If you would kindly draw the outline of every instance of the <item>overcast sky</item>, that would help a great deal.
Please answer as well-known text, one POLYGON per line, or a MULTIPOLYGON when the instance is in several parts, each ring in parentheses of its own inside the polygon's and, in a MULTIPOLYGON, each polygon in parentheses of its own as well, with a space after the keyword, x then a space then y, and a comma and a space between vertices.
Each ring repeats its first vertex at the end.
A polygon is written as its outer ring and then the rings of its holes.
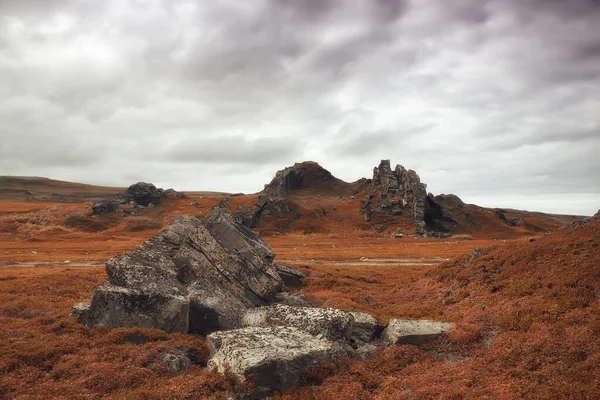
POLYGON ((417 171, 432 193, 453 193, 474 204, 592 215, 600 206, 600 1, 596 0, 347 0, 186 1, 164 0, 0 0, 0 175, 34 175, 89 183, 123 186, 141 180, 179 189, 257 192, 278 170, 299 161, 314 160, 347 182, 371 176, 373 167, 383 158, 417 171))

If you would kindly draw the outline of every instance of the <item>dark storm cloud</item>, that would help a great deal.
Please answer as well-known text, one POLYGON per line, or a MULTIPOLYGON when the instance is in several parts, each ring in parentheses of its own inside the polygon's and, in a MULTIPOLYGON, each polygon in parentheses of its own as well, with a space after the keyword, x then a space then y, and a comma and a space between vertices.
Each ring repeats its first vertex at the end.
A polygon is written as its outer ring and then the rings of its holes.
POLYGON ((592 0, 420 1, 261 0, 257 2, 169 0, 124 1, 54 0, 4 0, 0 2, 0 162, 1 174, 38 175, 123 186, 137 179, 182 189, 257 191, 279 169, 300 160, 314 159, 349 182, 368 175, 382 157, 417 171, 433 192, 454 192, 475 203, 530 208, 538 202, 544 210, 591 213, 599 207, 600 101, 600 3, 592 0))

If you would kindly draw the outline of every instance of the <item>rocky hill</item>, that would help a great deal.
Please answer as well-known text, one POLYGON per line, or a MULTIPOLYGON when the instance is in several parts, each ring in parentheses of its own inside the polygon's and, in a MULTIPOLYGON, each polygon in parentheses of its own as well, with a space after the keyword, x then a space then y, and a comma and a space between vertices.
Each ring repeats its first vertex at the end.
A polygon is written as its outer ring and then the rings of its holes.
POLYGON ((372 230, 394 234, 417 234, 423 236, 445 237, 454 234, 482 234, 499 238, 525 234, 534 234, 555 229, 572 221, 573 217, 512 210, 488 209, 464 203, 458 196, 451 194, 434 195, 427 192, 427 186, 415 171, 397 164, 392 170, 390 160, 383 160, 374 168, 372 179, 363 178, 352 183, 342 181, 315 162, 298 163, 277 172, 271 182, 259 193, 253 196, 243 196, 231 199, 230 208, 244 225, 268 234, 277 232, 302 231, 306 233, 348 231, 355 229, 372 230))
MULTIPOLYGON (((504 209, 490 209, 464 203, 458 196, 450 194, 434 195, 427 192, 427 186, 414 171, 397 164, 393 169, 389 160, 383 160, 374 169, 371 179, 363 178, 355 182, 345 182, 315 162, 307 161, 279 170, 261 192, 247 195, 204 192, 187 192, 188 200, 178 199, 179 194, 171 189, 163 191, 145 183, 134 184, 128 189, 96 186, 31 177, 0 177, 0 202, 31 202, 94 203, 94 214, 116 213, 111 218, 133 214, 130 208, 159 204, 162 197, 173 197, 173 201, 166 201, 164 206, 186 212, 183 204, 191 206, 195 214, 223 200, 238 221, 250 228, 267 235, 291 232, 312 233, 345 233, 367 232, 396 236, 413 235, 441 237, 458 234, 503 239, 526 235, 533 235, 556 229, 578 218, 573 217, 504 209)), ((161 211, 146 211, 147 218, 167 211, 163 206, 161 211)))

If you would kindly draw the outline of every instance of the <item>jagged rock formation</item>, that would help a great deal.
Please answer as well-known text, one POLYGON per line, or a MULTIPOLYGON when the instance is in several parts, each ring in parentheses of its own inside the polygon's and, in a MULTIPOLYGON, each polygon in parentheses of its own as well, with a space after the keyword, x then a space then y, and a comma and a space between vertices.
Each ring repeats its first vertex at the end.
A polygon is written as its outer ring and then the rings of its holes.
POLYGON ((425 214, 425 203, 427 195, 425 183, 421 183, 420 178, 414 170, 406 170, 402 165, 397 165, 394 170, 391 169, 390 160, 382 160, 378 167, 374 167, 371 192, 366 200, 361 201, 361 214, 368 222, 372 217, 372 211, 375 209, 378 214, 398 216, 403 214, 406 210, 413 221, 417 223, 424 220, 425 214))
POLYGON ((192 217, 180 217, 163 231, 138 248, 127 252, 108 261, 106 268, 109 281, 94 289, 90 302, 76 305, 73 314, 87 326, 135 326, 152 327, 169 331, 205 333, 220 329, 231 329, 239 326, 240 320, 246 309, 274 301, 276 295, 285 288, 272 262, 274 255, 268 246, 251 231, 237 223, 225 209, 216 207, 211 211, 204 222, 192 217))
POLYGON ((406 170, 402 165, 398 165, 392 170, 390 160, 381 160, 379 166, 374 168, 371 190, 367 197, 360 202, 360 214, 367 222, 378 216, 397 216, 408 215, 415 224, 417 234, 429 236, 446 236, 447 229, 441 221, 455 224, 457 222, 444 213, 443 206, 437 202, 435 197, 426 191, 427 185, 421 182, 419 175, 414 170, 406 170))

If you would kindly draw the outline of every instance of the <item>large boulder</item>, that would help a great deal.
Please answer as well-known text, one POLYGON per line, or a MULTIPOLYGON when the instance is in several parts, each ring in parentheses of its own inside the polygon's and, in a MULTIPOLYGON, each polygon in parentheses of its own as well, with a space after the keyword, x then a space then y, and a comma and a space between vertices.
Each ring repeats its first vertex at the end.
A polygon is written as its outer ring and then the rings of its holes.
POLYGON ((106 266, 109 282, 94 289, 90 302, 76 305, 73 310, 73 316, 88 326, 138 326, 159 328, 168 331, 188 332, 205 334, 220 329, 232 329, 240 326, 241 319, 246 309, 267 304, 276 300, 276 295, 282 291, 284 286, 272 263, 274 255, 270 248, 256 235, 240 224, 224 209, 214 208, 204 222, 192 217, 180 217, 157 235, 138 248, 126 252, 109 260, 106 266))
POLYGON ((384 330, 382 334, 382 340, 385 345, 398 344, 413 344, 417 345, 429 340, 435 339, 440 335, 445 332, 453 326, 453 324, 428 320, 411 320, 391 319, 388 325, 384 330))
POLYGON ((132 201, 139 205, 146 206, 150 204, 158 205, 165 196, 164 190, 160 188, 156 188, 155 184, 144 182, 139 182, 128 187, 125 192, 125 197, 128 201, 132 201))
POLYGON ((297 307, 280 304, 272 306, 260 307, 247 310, 243 317, 242 326, 260 327, 263 326, 285 326, 297 328, 312 335, 323 337, 333 340, 345 341, 349 339, 354 320, 351 314, 341 310, 329 308, 301 307, 297 307))
POLYGON ((227 368, 239 378, 253 383, 257 397, 261 397, 301 384, 302 372, 322 361, 334 361, 342 358, 347 355, 343 347, 338 343, 314 336, 294 327, 276 326, 270 327, 249 327, 235 330, 218 332, 208 335, 207 340, 211 354, 211 358, 208 363, 208 367, 215 367, 222 372, 227 368))

